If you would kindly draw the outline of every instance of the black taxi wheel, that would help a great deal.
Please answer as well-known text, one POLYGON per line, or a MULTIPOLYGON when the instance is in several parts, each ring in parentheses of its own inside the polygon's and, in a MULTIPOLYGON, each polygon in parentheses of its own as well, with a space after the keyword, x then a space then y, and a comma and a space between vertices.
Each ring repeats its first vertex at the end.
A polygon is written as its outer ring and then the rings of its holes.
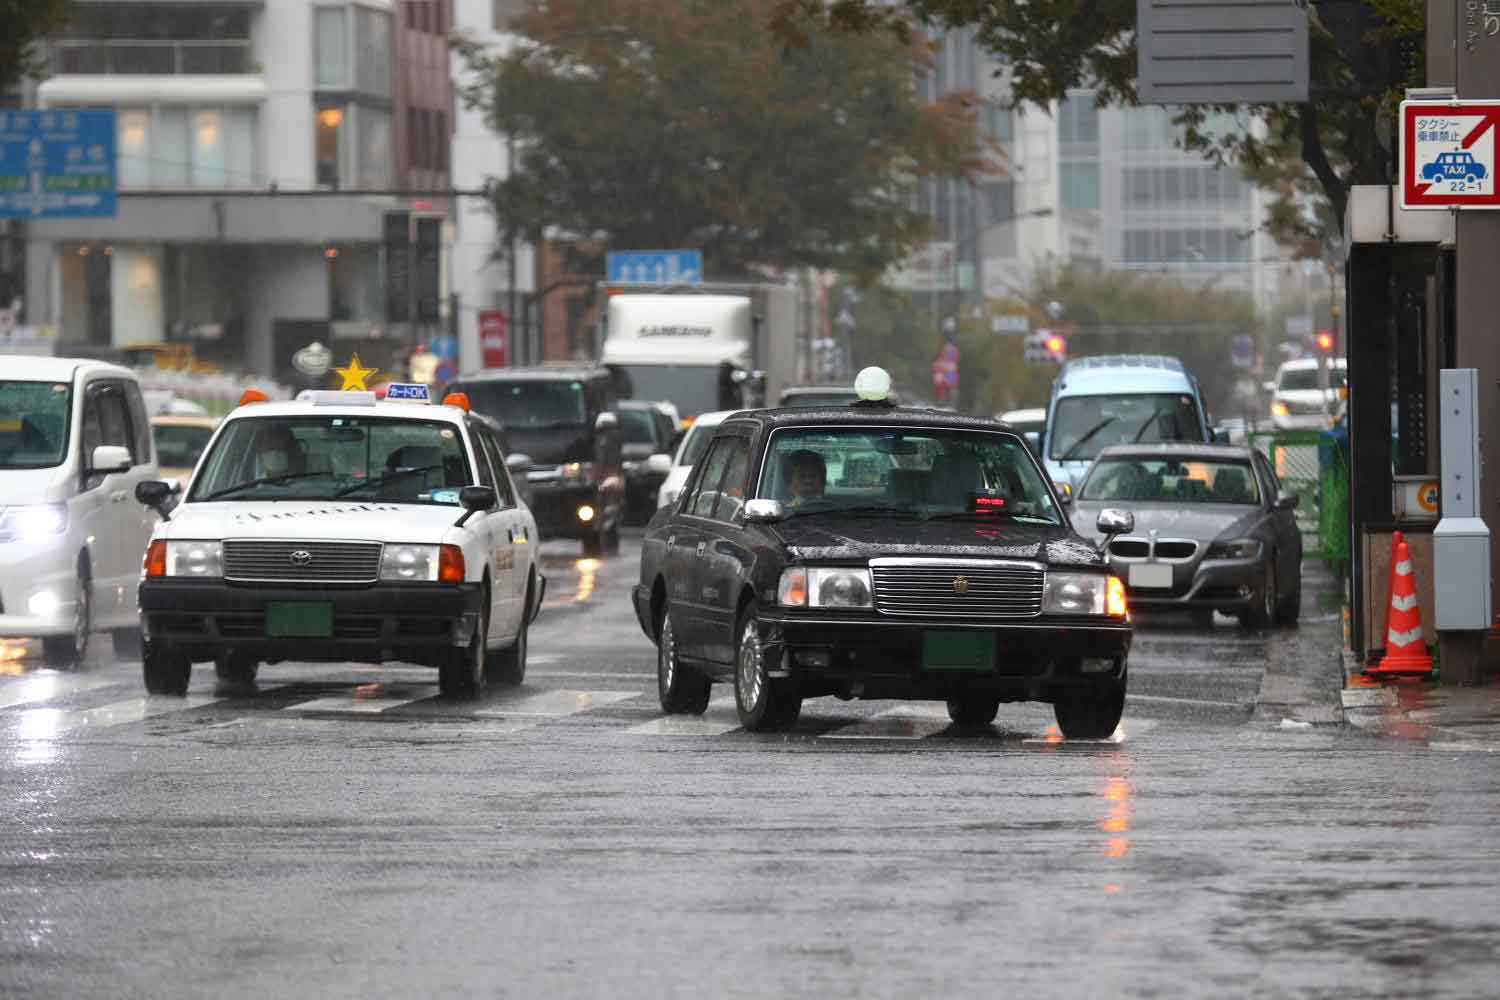
POLYGON ((191 671, 191 662, 183 654, 159 649, 147 643, 142 652, 143 675, 146 689, 149 694, 184 696, 188 689, 191 671))
POLYGON ((752 602, 741 615, 737 632, 735 685, 737 710, 740 723, 747 730, 753 732, 786 730, 794 724, 800 713, 802 699, 793 682, 770 679, 760 643, 757 610, 752 602))
POLYGON ((947 708, 950 719, 956 725, 962 728, 981 728, 989 726, 994 720, 998 712, 1000 701, 998 695, 987 695, 970 692, 961 692, 953 698, 947 699, 947 708))
POLYGON ((657 668, 659 703, 666 714, 690 714, 701 715, 706 709, 710 699, 711 682, 697 671, 683 665, 678 661, 677 642, 669 610, 664 608, 659 630, 657 668))
POLYGON ((1069 739, 1108 739, 1115 731, 1122 717, 1126 691, 1123 683, 1099 688, 1075 689, 1059 692, 1054 703, 1055 718, 1063 736, 1069 739))

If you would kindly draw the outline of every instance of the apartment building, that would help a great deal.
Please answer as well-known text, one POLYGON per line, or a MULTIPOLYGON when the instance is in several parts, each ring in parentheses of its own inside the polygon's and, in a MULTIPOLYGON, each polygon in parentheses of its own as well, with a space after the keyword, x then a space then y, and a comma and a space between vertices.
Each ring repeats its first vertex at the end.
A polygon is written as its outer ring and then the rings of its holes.
POLYGON ((52 75, 37 87, 36 102, 42 108, 112 107, 117 113, 119 210, 113 219, 41 220, 30 224, 27 249, 29 321, 57 326, 61 345, 183 341, 227 367, 275 375, 288 373, 295 350, 316 339, 340 356, 352 350, 380 365, 395 364, 434 328, 389 319, 384 224, 392 210, 443 218, 448 200, 391 193, 448 190, 453 94, 445 42, 452 16, 448 0, 218 0, 190 3, 88 0, 77 4, 67 33, 50 44, 52 75))

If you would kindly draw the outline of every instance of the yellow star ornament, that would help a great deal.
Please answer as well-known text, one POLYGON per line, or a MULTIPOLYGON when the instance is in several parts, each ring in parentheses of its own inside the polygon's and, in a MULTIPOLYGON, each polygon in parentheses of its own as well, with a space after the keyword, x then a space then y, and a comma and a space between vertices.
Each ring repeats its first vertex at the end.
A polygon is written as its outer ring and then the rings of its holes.
POLYGON ((366 379, 370 376, 376 374, 378 369, 362 367, 358 354, 354 352, 348 365, 342 368, 333 369, 343 380, 341 391, 367 391, 366 379))

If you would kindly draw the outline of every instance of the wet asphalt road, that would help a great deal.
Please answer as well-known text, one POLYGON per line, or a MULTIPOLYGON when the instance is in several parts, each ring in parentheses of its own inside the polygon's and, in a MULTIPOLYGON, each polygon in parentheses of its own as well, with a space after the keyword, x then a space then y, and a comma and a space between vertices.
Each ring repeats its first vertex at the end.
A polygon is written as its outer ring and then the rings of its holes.
MULTIPOLYGON (((427 670, 283 665, 264 669, 257 693, 219 693, 201 666, 186 700, 144 697, 136 665, 101 654, 83 671, 57 675, 24 658, 0 660, 0 996, 837 996, 912 997, 1040 992, 1068 996, 1495 996, 1500 978, 1500 768, 1491 754, 1440 751, 1292 721, 1257 705, 1274 674, 1299 675, 1332 653, 1332 616, 1309 590, 1304 629, 1248 633, 1223 618, 1206 634, 1170 620, 1140 623, 1122 731, 1108 743, 1061 743, 1046 705, 1004 706, 991 734, 953 736, 939 705, 814 700, 791 735, 755 736, 738 731, 725 688, 702 719, 664 719, 655 706, 653 654, 627 604, 638 548, 629 538, 619 558, 581 562, 565 544, 545 546, 553 588, 534 633, 527 685, 468 704, 442 702, 427 670)), ((1292 687, 1323 695, 1320 680, 1292 687)))

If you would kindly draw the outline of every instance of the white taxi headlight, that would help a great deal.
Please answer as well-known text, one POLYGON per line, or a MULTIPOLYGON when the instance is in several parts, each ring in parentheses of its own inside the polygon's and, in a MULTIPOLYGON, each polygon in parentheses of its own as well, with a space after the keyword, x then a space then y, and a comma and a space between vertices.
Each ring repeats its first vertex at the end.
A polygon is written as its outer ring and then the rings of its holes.
POLYGON ((184 540, 180 541, 168 541, 166 547, 166 576, 213 578, 222 577, 222 547, 219 541, 184 540))
POLYGON ((872 608, 870 573, 867 569, 839 568, 816 568, 809 570, 810 581, 809 592, 811 606, 833 608, 872 608))
POLYGON ((439 562, 439 545, 386 544, 382 551, 380 579, 388 581, 422 581, 431 582, 438 580, 439 562))
POLYGON ((1106 607, 1107 577, 1103 574, 1063 573, 1049 573, 1047 577, 1042 612, 1051 614, 1103 615, 1106 607))
POLYGON ((15 540, 28 541, 39 540, 64 533, 68 526, 68 508, 62 504, 44 504, 8 507, 0 516, 0 540, 15 540))

